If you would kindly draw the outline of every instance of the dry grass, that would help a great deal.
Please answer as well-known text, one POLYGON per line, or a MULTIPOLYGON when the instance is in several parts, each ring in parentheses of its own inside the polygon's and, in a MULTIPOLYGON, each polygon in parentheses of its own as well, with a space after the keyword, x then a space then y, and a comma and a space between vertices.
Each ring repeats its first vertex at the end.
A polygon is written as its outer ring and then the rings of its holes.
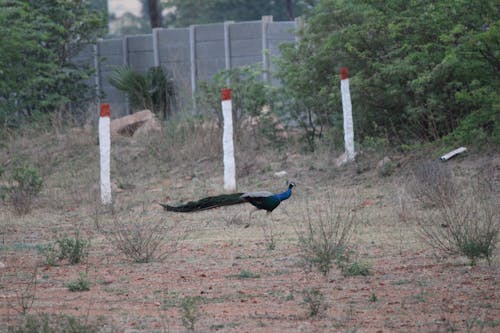
MULTIPOLYGON (((418 238, 416 222, 400 213, 399 189, 406 180, 397 167, 392 176, 381 179, 373 168, 368 167, 360 174, 348 166, 337 168, 331 166, 336 156, 327 149, 311 154, 303 153, 300 147, 290 145, 279 152, 245 141, 239 143, 239 154, 245 157, 238 182, 241 191, 260 190, 283 191, 285 178, 275 178, 274 173, 284 169, 297 184, 293 196, 281 204, 269 217, 264 211, 248 215, 254 209, 248 204, 194 214, 175 214, 164 212, 157 202, 183 201, 218 193, 222 188, 219 130, 190 123, 183 129, 164 128, 160 134, 137 139, 123 138, 114 140, 112 153, 113 207, 101 206, 99 202, 98 149, 95 132, 70 131, 22 134, 7 142, 0 152, 0 163, 9 169, 9 161, 14 155, 26 158, 32 165, 39 166, 44 180, 44 187, 31 213, 19 218, 0 206, 0 262, 6 266, 0 269, 0 303, 17 304, 17 293, 24 285, 17 272, 32 273, 34 265, 41 261, 36 247, 51 240, 55 231, 60 234, 72 234, 77 226, 83 238, 92 240, 88 260, 75 266, 63 265, 38 269, 36 293, 30 311, 38 314, 47 312, 88 318, 90 323, 104 315, 106 327, 115 326, 120 331, 185 331, 179 300, 192 298, 198 301, 199 311, 192 317, 196 331, 336 331, 444 331, 444 317, 448 326, 465 331, 469 325, 489 333, 498 330, 497 287, 494 280, 498 273, 498 248, 494 253, 492 265, 469 267, 457 256, 436 259, 434 250, 418 238), (327 199, 330 192, 336 208, 348 215, 336 221, 347 221, 350 213, 362 217, 363 223, 351 234, 350 243, 356 252, 355 260, 370 262, 370 276, 346 276, 332 269, 327 278, 316 272, 304 272, 298 240, 297 226, 307 222, 307 206, 311 225, 335 215, 327 199), (145 240, 156 251, 140 250, 153 260, 168 252, 166 260, 135 264, 129 255, 117 251, 116 243, 133 243, 134 238, 145 240), (74 279, 77 271, 88 271, 93 283, 89 291, 75 295, 67 290, 66 283, 74 279), (315 290, 322 295, 320 316, 308 317, 316 307, 304 309, 303 290, 315 290), (230 278, 251 271, 253 278, 230 278), (376 302, 370 301, 372 295, 376 295, 376 302)), ((21 322, 16 310, 0 305, 0 330, 21 322)), ((310 306, 318 304, 311 296, 310 306)))
POLYGON ((345 192, 335 194, 329 193, 319 198, 317 202, 307 202, 304 208, 304 214, 303 221, 299 222, 297 228, 298 246, 304 261, 307 266, 316 266, 323 275, 327 276, 330 271, 332 264, 336 263, 342 270, 350 261, 349 257, 352 250, 351 238, 356 229, 359 224, 359 218, 356 214, 355 207, 345 205, 345 192))
POLYGON ((147 263, 153 261, 163 261, 166 257, 174 252, 178 243, 187 237, 187 232, 176 225, 168 222, 164 215, 148 213, 144 208, 138 212, 127 212, 119 214, 114 218, 112 227, 105 232, 107 237, 117 250, 136 263, 147 263))
POLYGON ((415 179, 409 186, 410 192, 419 204, 424 207, 425 211, 413 210, 420 213, 413 218, 417 221, 421 234, 429 245, 447 253, 465 255, 474 265, 478 259, 484 258, 490 263, 497 243, 500 230, 500 206, 498 202, 498 184, 495 179, 493 167, 486 169, 469 179, 460 181, 444 166, 439 162, 431 164, 424 164, 414 171, 415 179))

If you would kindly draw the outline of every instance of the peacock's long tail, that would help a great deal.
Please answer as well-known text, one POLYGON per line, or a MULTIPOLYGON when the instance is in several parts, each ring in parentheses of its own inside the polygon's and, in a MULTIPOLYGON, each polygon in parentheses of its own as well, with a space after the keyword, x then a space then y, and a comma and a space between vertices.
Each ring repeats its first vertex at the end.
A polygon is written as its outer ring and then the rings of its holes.
POLYGON ((225 194, 209 197, 204 198, 197 201, 191 201, 181 205, 176 206, 172 206, 165 204, 159 204, 168 211, 177 212, 193 212, 215 208, 223 206, 233 205, 238 204, 244 203, 247 201, 240 196, 244 193, 234 193, 232 194, 225 194))

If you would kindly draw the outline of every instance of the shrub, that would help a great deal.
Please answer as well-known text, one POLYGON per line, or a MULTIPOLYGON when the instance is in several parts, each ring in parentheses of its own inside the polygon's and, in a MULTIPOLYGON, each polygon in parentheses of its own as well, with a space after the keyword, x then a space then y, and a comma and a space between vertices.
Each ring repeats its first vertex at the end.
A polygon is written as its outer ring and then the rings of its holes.
POLYGON ((69 291, 74 292, 89 291, 90 289, 90 282, 86 273, 82 272, 79 273, 79 277, 77 280, 68 282, 67 287, 69 291))
POLYGON ((35 267, 33 272, 24 276, 19 276, 23 282, 24 286, 16 290, 17 302, 19 309, 15 309, 21 314, 26 315, 31 309, 33 304, 36 297, 37 287, 37 279, 38 269, 39 268, 35 267))
POLYGON ((50 266, 55 266, 57 262, 58 255, 57 251, 55 247, 55 243, 51 242, 52 243, 37 245, 37 249, 44 259, 44 264, 50 266))
MULTIPOLYGON (((500 227, 500 222, 498 218, 500 214, 500 208, 498 204, 498 184, 495 184, 495 178, 489 173, 480 173, 471 180, 464 182, 464 186, 459 187, 457 179, 451 176, 445 181, 445 189, 437 185, 431 195, 434 199, 434 208, 427 211, 425 215, 420 215, 416 217, 419 229, 425 241, 431 246, 449 254, 458 254, 466 256, 473 266, 478 259, 485 258, 490 264, 498 238, 500 227), (455 192, 450 191, 455 188, 455 192)), ((427 203, 429 196, 416 196, 417 200, 427 203)))
POLYGON ((370 267, 367 263, 360 261, 338 260, 337 263, 342 272, 345 276, 366 276, 370 275, 370 267))
POLYGON ((339 263, 347 262, 349 253, 349 240, 356 226, 356 218, 352 209, 346 208, 340 208, 340 204, 335 202, 330 198, 325 207, 325 212, 322 212, 322 206, 314 207, 307 207, 304 222, 297 231, 298 237, 298 245, 302 256, 306 264, 316 266, 322 274, 326 276, 330 271, 332 263, 336 262, 339 263))
POLYGON ((80 263, 85 258, 88 256, 88 249, 90 245, 90 241, 81 239, 77 231, 74 238, 67 237, 67 236, 60 238, 56 240, 59 250, 58 260, 68 259, 71 265, 80 263))
POLYGON ((125 221, 121 222, 115 219, 113 229, 107 232, 107 236, 115 247, 121 252, 136 263, 146 263, 155 260, 163 260, 174 249, 177 242, 181 239, 185 237, 185 233, 178 234, 173 232, 175 225, 167 224, 164 217, 160 217, 153 215, 147 216, 144 209, 138 214, 131 213, 125 221), (170 249, 164 249, 168 242, 170 249))
POLYGON ((108 79, 111 84, 118 89, 126 93, 129 98, 131 106, 134 110, 148 109, 157 114, 161 114, 165 120, 171 114, 175 100, 175 94, 173 81, 168 73, 161 67, 152 67, 144 74, 137 72, 128 66, 117 66, 108 79))
POLYGON ((200 82, 199 92, 196 97, 197 105, 198 109, 210 111, 217 119, 219 126, 222 126, 223 122, 222 109, 220 100, 221 96, 221 90, 226 87, 232 88, 231 94, 233 114, 233 120, 236 125, 235 130, 237 131, 243 121, 246 117, 259 115, 264 105, 268 103, 268 97, 266 93, 266 87, 261 78, 261 71, 255 69, 249 66, 219 71, 213 78, 211 82, 200 82))
POLYGON ((229 278, 244 279, 256 279, 260 278, 260 274, 259 273, 255 273, 251 271, 244 269, 237 274, 231 275, 226 276, 229 278))
POLYGON ((187 297, 182 300, 180 307, 182 318, 182 323, 184 327, 188 330, 193 332, 195 329, 195 325, 196 321, 198 321, 200 313, 199 312, 199 308, 198 299, 195 297, 187 297))
POLYGON ((335 125, 342 112, 340 90, 338 86, 340 66, 349 67, 353 105, 353 115, 356 120, 356 137, 362 141, 365 136, 386 137, 392 142, 408 143, 417 140, 436 140, 450 133, 459 125, 458 139, 476 139, 478 135, 499 139, 498 112, 498 56, 496 52, 500 31, 497 23, 498 11, 494 1, 483 1, 480 6, 471 6, 465 1, 392 2, 393 6, 381 7, 378 1, 337 1, 318 1, 312 12, 304 29, 299 31, 300 39, 297 43, 282 43, 277 73, 281 83, 288 113, 309 133, 309 141, 313 147, 314 134, 321 135, 321 127, 335 125))
POLYGON ((380 177, 388 177, 392 175, 394 171, 394 165, 390 159, 383 158, 385 159, 381 161, 379 166, 378 167, 378 173, 380 177))
POLYGON ((67 112, 73 115, 79 111, 83 111, 95 101, 96 93, 95 87, 89 83, 89 79, 94 71, 92 66, 74 63, 75 58, 85 47, 96 43, 97 38, 105 34, 107 22, 105 13, 92 10, 90 1, 78 2, 41 0, 37 1, 2 1, 0 15, 0 36, 2 51, 0 55, 0 71, 2 78, 0 85, 0 127, 9 126, 16 127, 22 124, 24 120, 35 123, 41 114, 53 114, 57 112, 67 112))
POLYGON ((321 311, 327 307, 324 303, 324 296, 319 289, 313 288, 307 288, 302 291, 303 299, 303 304, 307 306, 308 310, 308 317, 314 317, 318 316, 321 312, 321 311))
POLYGON ((39 174, 38 170, 32 167, 26 165, 24 166, 15 168, 11 177, 11 181, 15 184, 7 189, 9 199, 16 213, 20 215, 24 215, 30 212, 32 208, 32 204, 35 198, 40 192, 42 187, 43 181, 39 174))
POLYGON ((61 261, 67 259, 71 265, 79 264, 88 256, 88 252, 90 245, 90 240, 81 239, 78 230, 73 238, 67 236, 59 237, 53 242, 39 246, 38 245, 38 250, 44 257, 45 264, 50 265, 55 265, 57 260, 61 261))
POLYGON ((453 202, 458 191, 457 183, 454 181, 453 176, 447 165, 439 161, 426 161, 413 168, 413 180, 409 183, 408 192, 425 206, 429 207, 436 206, 447 206, 453 202))

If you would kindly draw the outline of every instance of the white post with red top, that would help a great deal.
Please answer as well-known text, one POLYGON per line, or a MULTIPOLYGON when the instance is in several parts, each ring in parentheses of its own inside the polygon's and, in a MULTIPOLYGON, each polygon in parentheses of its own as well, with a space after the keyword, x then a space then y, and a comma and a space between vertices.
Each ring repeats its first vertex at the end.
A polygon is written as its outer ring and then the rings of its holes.
POLYGON ((224 174, 224 189, 227 191, 236 191, 236 179, 235 160, 234 153, 233 130, 232 108, 231 93, 230 89, 224 88, 221 93, 222 101, 223 127, 223 152, 224 174))
POLYGON ((348 71, 347 67, 341 67, 341 91, 343 111, 344 138, 345 146, 345 162, 349 162, 354 161, 355 156, 354 143, 354 134, 353 127, 352 108, 349 84, 348 71))
POLYGON ((101 200, 103 204, 111 204, 112 200, 111 194, 110 171, 110 124, 110 104, 100 104, 99 134, 100 160, 100 178, 101 200))

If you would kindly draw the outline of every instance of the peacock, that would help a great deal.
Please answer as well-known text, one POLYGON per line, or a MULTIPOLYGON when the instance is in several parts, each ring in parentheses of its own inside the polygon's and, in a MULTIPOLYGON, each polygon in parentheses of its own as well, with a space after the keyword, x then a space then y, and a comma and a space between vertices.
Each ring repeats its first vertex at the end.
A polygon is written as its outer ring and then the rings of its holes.
POLYGON ((172 206, 165 204, 159 204, 162 206, 168 211, 177 212, 194 212, 225 206, 245 203, 247 202, 259 209, 265 210, 269 213, 273 211, 281 202, 290 198, 292 192, 292 188, 296 186, 295 182, 290 182, 287 189, 284 192, 276 194, 266 191, 249 192, 218 195, 204 198, 197 201, 192 201, 176 206, 172 206))

